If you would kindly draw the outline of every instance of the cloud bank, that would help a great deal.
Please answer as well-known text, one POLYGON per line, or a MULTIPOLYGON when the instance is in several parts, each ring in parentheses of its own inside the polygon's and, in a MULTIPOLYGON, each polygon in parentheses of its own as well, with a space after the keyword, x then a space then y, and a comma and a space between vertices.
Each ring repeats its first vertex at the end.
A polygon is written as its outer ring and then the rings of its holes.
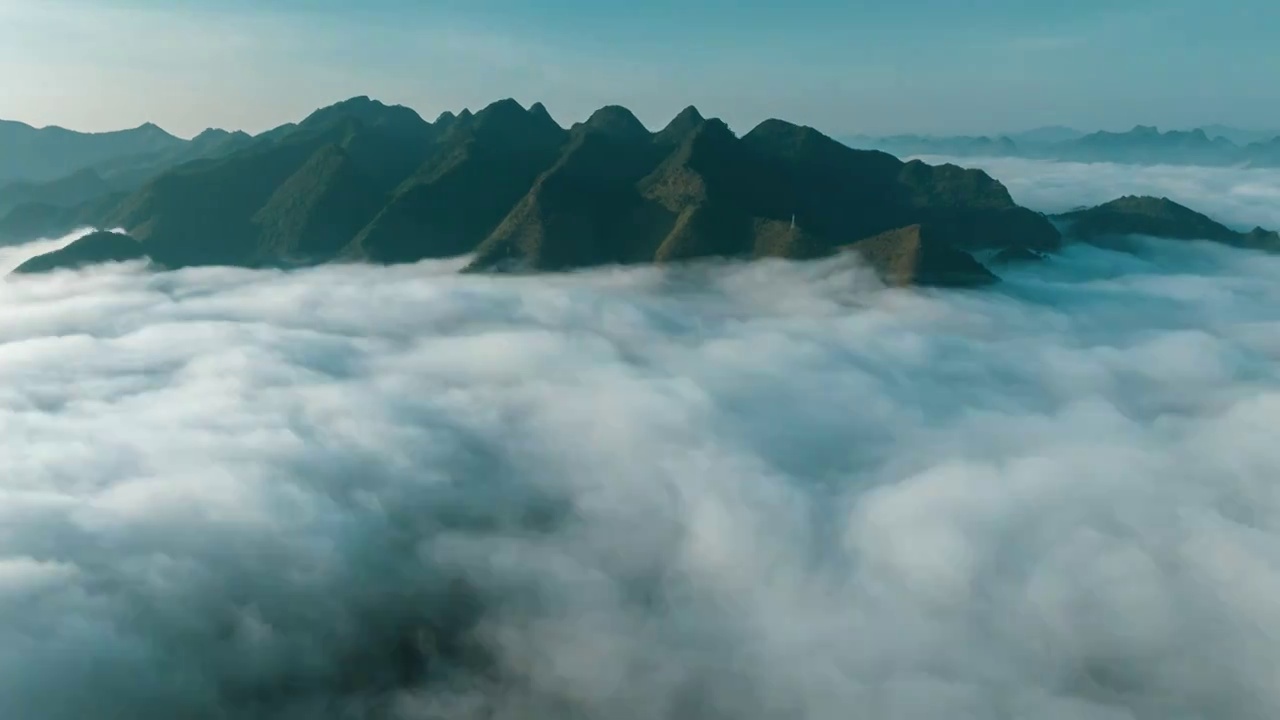
POLYGON ((1045 266, 1011 272, 997 291, 885 291, 850 261, 708 265, 665 273, 649 268, 508 279, 452 275, 453 266, 327 267, 289 273, 207 269, 148 275, 130 264, 0 282, 0 716, 52 720, 92 717, 297 720, 305 718, 810 718, 1114 720, 1276 717, 1280 712, 1280 491, 1280 442, 1280 259, 1200 244, 1153 242, 1137 257, 1077 246, 1045 266))

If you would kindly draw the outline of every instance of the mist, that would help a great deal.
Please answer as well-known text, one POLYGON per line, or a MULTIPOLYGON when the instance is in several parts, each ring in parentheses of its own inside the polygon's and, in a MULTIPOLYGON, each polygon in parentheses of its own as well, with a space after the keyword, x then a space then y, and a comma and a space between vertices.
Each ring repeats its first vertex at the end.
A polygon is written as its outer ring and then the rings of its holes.
MULTIPOLYGON (((1280 259, 1214 245, 1151 240, 1135 255, 1076 245, 1046 264, 1010 270, 994 290, 887 290, 854 261, 709 263, 676 270, 614 269, 516 279, 454 274, 457 262, 396 267, 332 266, 289 272, 205 269, 151 274, 132 263, 0 281, 0 701, 0 716, 37 719, 586 718, 811 718, 1113 720, 1280 717, 1280 491, 1280 372, 1280 259)), ((1021 202, 1067 207, 1098 190, 1026 171, 1001 174, 1021 202)), ((1264 206, 1210 192, 1206 173, 1194 208, 1235 208, 1225 220, 1248 223, 1264 206)), ((1184 182, 1133 168, 1131 178, 1090 175, 1113 194, 1184 182)), ((43 248, 3 249, 6 267, 43 248)))

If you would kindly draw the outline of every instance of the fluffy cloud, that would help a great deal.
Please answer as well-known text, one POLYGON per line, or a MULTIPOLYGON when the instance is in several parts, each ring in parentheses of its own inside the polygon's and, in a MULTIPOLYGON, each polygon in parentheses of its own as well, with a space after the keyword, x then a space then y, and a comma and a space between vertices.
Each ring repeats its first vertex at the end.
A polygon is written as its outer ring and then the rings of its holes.
POLYGON ((709 265, 666 273, 652 268, 504 279, 455 275, 456 264, 322 268, 288 273, 209 269, 150 275, 128 265, 0 282, 0 706, 3 717, 28 718, 614 718, 1031 718, 1059 720, 1276 717, 1280 710, 1280 496, 1274 481, 1280 465, 1280 260, 1211 246, 1154 242, 1138 257, 1076 247, 1048 265, 1016 271, 995 291, 886 291, 850 261, 709 265))

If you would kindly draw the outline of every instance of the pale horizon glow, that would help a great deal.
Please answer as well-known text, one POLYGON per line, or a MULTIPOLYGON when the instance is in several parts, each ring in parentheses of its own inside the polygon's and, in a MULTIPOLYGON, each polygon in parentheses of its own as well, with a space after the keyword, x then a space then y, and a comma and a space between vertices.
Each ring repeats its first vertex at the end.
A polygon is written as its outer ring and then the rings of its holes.
POLYGON ((769 117, 783 117, 837 135, 860 133, 996 133, 1062 123, 1084 130, 1125 130, 1139 123, 1174 129, 1219 123, 1263 131, 1280 124, 1280 96, 1264 91, 1278 56, 1265 31, 1280 24, 1280 7, 1263 0, 1240 0, 1227 10, 1203 1, 1136 0, 1121 10, 1099 0, 1084 0, 1065 9, 1033 8, 1013 0, 986 0, 963 9, 941 0, 915 0, 887 8, 864 1, 806 0, 790 5, 714 0, 685 4, 667 0, 635 6, 568 0, 538 6, 525 0, 419 3, 402 0, 281 0, 273 3, 127 0, 0 0, 0 118, 94 132, 133 128, 149 121, 186 138, 212 126, 255 133, 301 118, 318 107, 359 95, 413 108, 426 118, 512 96, 525 106, 542 101, 561 124, 572 124, 604 104, 625 104, 649 127, 660 127, 689 103, 742 131, 769 117))

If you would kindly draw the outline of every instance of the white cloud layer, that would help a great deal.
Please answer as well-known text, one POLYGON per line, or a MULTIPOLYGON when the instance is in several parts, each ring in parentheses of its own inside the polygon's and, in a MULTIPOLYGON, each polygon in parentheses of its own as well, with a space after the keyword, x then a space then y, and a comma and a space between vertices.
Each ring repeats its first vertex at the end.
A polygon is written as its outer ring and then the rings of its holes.
POLYGON ((289 273, 210 269, 148 275, 130 265, 0 282, 0 717, 55 720, 93 717, 296 720, 307 718, 808 718, 1113 720, 1256 719, 1280 717, 1280 442, 1280 259, 1196 244, 1152 243, 1143 257, 1077 247, 1045 266, 1015 271, 997 291, 883 291, 847 261, 710 266, 667 276, 651 268, 520 279, 452 275, 453 266, 331 267, 289 273))

